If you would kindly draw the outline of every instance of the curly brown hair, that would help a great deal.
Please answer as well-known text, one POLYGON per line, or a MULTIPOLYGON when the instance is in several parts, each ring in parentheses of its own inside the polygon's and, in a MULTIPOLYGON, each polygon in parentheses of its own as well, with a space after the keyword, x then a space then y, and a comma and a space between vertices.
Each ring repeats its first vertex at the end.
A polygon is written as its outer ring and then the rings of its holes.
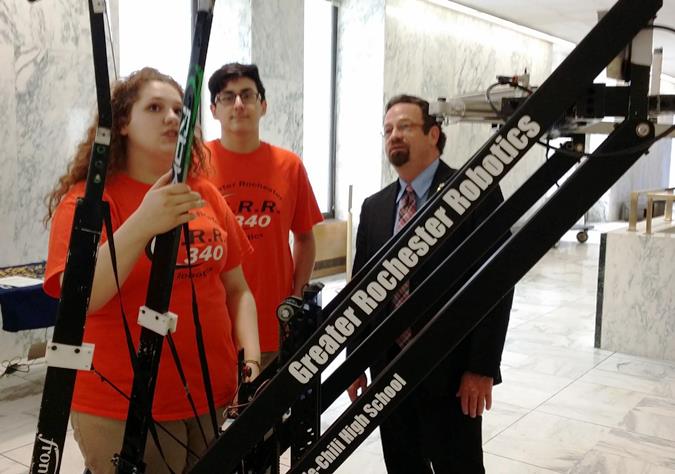
MULTIPOLYGON (((146 67, 132 73, 126 79, 115 82, 111 94, 112 120, 110 151, 107 170, 108 176, 112 175, 125 169, 127 160, 126 151, 128 138, 119 131, 128 124, 134 103, 138 100, 142 87, 149 82, 156 81, 167 83, 175 87, 183 98, 184 93, 182 87, 171 77, 161 73, 154 68, 146 67)), ((73 185, 86 179, 98 122, 97 114, 88 129, 83 140, 77 147, 73 160, 69 163, 66 173, 59 178, 58 182, 50 193, 44 198, 49 211, 44 220, 46 226, 50 221, 57 206, 73 185)), ((190 164, 190 176, 205 173, 208 168, 208 155, 201 139, 199 131, 195 130, 192 146, 192 158, 190 164)))

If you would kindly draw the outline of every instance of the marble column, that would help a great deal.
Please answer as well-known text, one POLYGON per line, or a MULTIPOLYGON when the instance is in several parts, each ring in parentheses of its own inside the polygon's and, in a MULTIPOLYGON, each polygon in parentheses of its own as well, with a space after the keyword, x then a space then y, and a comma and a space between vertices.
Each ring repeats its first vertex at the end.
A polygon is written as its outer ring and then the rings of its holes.
POLYGON ((206 83, 211 74, 222 65, 230 62, 257 63, 265 87, 268 105, 267 115, 261 120, 261 139, 301 154, 302 150, 303 81, 304 21, 303 0, 235 0, 231 2, 216 5, 205 74, 204 117, 205 138, 214 139, 220 136, 219 123, 213 120, 208 109, 209 101, 206 83))
POLYGON ((672 263, 675 259, 675 226, 659 217, 653 221, 654 234, 644 234, 644 223, 640 223, 636 232, 629 232, 624 229, 613 231, 602 235, 603 239, 601 246, 596 324, 596 347, 645 357, 675 361, 675 294, 672 288, 675 277, 675 268, 672 263))
POLYGON ((268 107, 266 116, 261 120, 261 136, 267 141, 302 155, 303 133, 303 100, 304 44, 304 0, 252 0, 252 30, 251 39, 252 49, 251 56, 254 63, 258 64, 266 91, 268 107))
POLYGON ((232 62, 251 63, 251 0, 234 0, 226 2, 218 2, 215 6, 210 38, 203 85, 202 104, 203 130, 206 140, 218 138, 220 134, 220 123, 213 119, 209 109, 210 103, 210 94, 208 88, 208 79, 213 73, 224 64, 232 62))

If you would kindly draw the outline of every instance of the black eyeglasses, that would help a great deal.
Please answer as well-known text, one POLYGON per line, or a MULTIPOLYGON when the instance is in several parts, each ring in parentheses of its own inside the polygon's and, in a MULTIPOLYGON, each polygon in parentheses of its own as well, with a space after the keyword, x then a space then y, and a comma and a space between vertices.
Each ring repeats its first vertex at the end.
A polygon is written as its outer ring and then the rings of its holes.
POLYGON ((216 101, 226 106, 233 106, 238 96, 244 105, 250 105, 256 102, 260 97, 260 93, 251 89, 246 89, 238 93, 233 92, 229 91, 222 92, 216 96, 216 101))
POLYGON ((392 125, 387 125, 382 129, 381 133, 382 137, 386 139, 390 138, 395 129, 399 131, 402 135, 407 135, 411 134, 413 129, 417 127, 423 127, 425 123, 418 123, 403 121, 392 125))

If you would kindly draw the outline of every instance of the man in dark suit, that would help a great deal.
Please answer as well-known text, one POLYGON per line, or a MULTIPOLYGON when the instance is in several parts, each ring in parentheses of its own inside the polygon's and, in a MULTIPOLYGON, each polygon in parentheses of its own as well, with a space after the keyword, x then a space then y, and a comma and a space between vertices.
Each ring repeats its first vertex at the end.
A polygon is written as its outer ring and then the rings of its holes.
MULTIPOLYGON (((460 474, 484 473, 481 430, 481 420, 484 409, 490 409, 493 384, 502 382, 499 369, 513 295, 509 293, 438 367, 379 427, 387 471, 391 474, 455 473, 460 474)), ((386 155, 398 174, 399 179, 363 202, 357 235, 354 273, 358 272, 365 264, 401 227, 406 215, 419 209, 455 171, 440 160, 446 138, 435 118, 429 115, 429 103, 417 97, 401 95, 393 98, 387 103, 383 126, 386 155)), ((464 240, 486 216, 504 200, 498 190, 489 195, 481 205, 443 247, 452 249, 464 240)), ((370 368, 374 378, 396 356, 405 342, 400 337, 386 353, 373 361, 370 368)), ((409 290, 398 300, 403 300, 448 254, 441 251, 426 264, 411 280, 409 290)), ((347 390, 353 402, 367 385, 366 375, 362 374, 347 390)), ((397 304, 395 295, 390 311, 397 304)))

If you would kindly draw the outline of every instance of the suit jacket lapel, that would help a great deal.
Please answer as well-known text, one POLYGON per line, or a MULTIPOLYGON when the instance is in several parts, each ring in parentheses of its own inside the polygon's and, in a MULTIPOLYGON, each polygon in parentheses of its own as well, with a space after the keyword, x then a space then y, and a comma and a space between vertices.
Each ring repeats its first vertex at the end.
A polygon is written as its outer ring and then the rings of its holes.
POLYGON ((442 187, 446 180, 450 178, 456 171, 446 165, 441 159, 439 165, 433 178, 428 197, 429 199, 433 197, 442 187))
POLYGON ((376 233, 376 240, 380 246, 382 245, 392 237, 395 220, 396 208, 396 198, 398 187, 398 180, 384 189, 384 191, 381 195, 381 202, 377 205, 378 211, 382 213, 378 217, 375 231, 376 233))

